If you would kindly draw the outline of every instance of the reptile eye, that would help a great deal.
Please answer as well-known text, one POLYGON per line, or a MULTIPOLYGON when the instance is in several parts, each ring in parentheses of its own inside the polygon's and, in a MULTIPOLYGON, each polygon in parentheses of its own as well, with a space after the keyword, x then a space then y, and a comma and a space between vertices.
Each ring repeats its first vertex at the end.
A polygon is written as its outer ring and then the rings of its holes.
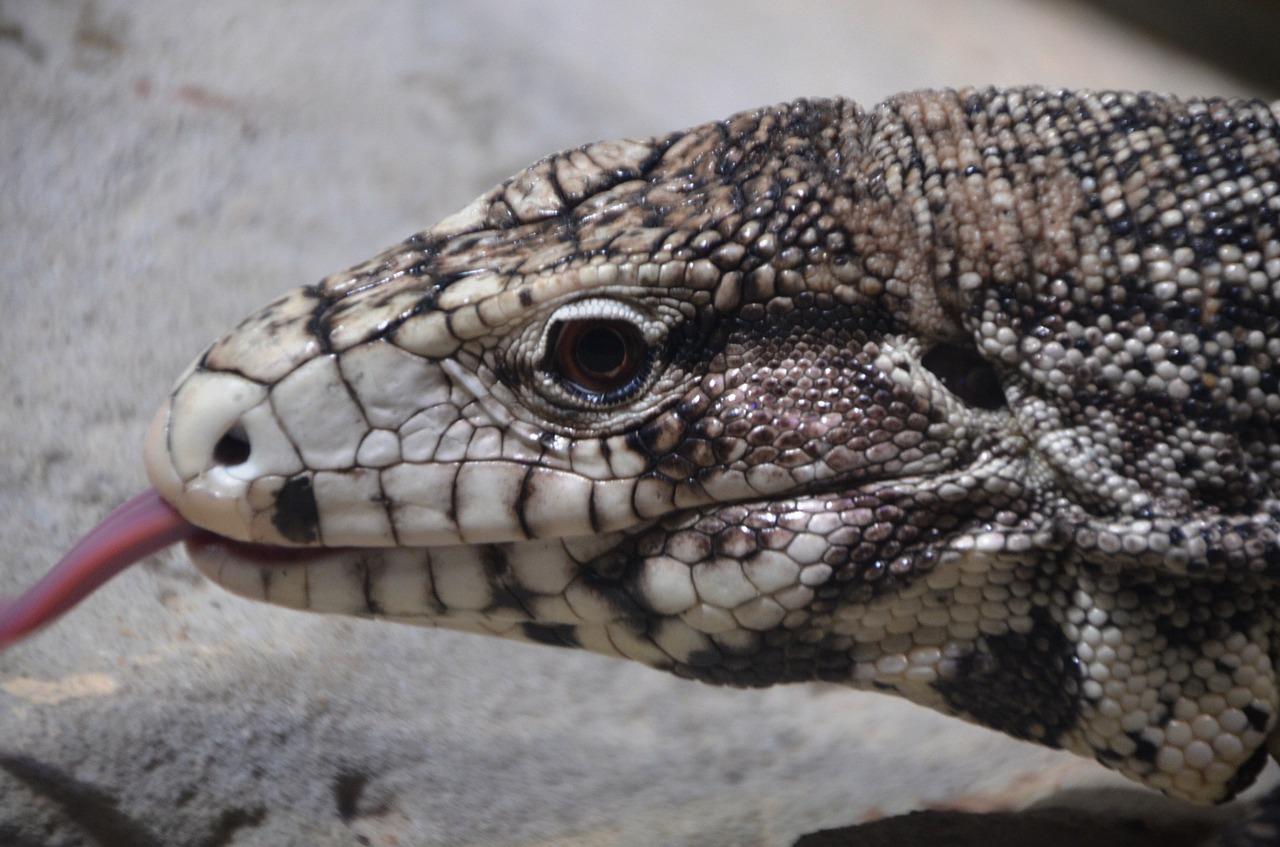
POLYGON ((649 362, 648 347, 639 327, 629 321, 613 319, 582 319, 560 323, 551 342, 550 370, 556 374, 564 384, 590 399, 600 402, 618 401, 643 379, 649 362))
POLYGON ((648 305, 614 297, 595 297, 564 303, 541 323, 542 334, 534 350, 532 387, 554 407, 553 414, 574 413, 604 414, 601 419, 610 419, 610 413, 627 413, 622 407, 639 397, 639 406, 645 406, 645 398, 640 396, 661 372, 670 327, 675 320, 671 315, 661 321, 648 305))

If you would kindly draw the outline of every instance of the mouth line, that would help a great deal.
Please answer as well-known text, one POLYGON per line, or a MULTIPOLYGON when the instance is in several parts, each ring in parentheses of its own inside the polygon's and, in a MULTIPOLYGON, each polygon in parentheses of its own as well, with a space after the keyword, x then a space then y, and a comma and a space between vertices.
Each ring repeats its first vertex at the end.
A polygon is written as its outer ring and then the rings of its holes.
POLYGON ((183 542, 189 556, 194 560, 210 548, 217 548, 236 559, 266 568, 310 565, 337 552, 379 549, 347 546, 330 547, 324 546, 278 546, 235 540, 204 529, 198 529, 183 542))
MULTIPOLYGON (((139 494, 106 516, 32 587, 17 597, 0 597, 0 651, 56 620, 109 580, 140 560, 182 541, 191 560, 203 571, 203 563, 219 558, 266 570, 314 566, 322 568, 391 549, 383 546, 296 546, 253 543, 226 537, 190 522, 153 487, 139 494)), ((652 522, 642 521, 628 529, 633 534, 652 522)), ((593 534, 601 540, 615 533, 593 534)), ((493 542, 463 546, 492 546, 493 542)), ((695 506, 682 512, 702 511, 695 506)), ((456 544, 442 544, 445 549, 456 544)))

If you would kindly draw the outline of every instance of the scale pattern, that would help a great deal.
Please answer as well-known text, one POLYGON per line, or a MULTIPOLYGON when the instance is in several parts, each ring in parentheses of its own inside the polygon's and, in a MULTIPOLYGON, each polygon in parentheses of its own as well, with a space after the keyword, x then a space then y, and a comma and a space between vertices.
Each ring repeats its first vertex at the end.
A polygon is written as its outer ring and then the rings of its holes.
POLYGON ((153 482, 189 519, 228 538, 194 547, 201 570, 233 590, 283 605, 447 627, 595 650, 709 682, 750 687, 819 679, 887 691, 1025 739, 1080 752, 1175 797, 1219 802, 1253 781, 1277 725, 1276 622, 1280 519, 1280 255, 1277 114, 1263 102, 1025 89, 905 93, 867 111, 845 100, 800 100, 650 140, 598 143, 543 159, 443 222, 362 265, 280 298, 213 345, 182 378, 158 417, 147 452, 153 482), (322 548, 301 565, 266 567, 264 550, 234 542, 322 548))

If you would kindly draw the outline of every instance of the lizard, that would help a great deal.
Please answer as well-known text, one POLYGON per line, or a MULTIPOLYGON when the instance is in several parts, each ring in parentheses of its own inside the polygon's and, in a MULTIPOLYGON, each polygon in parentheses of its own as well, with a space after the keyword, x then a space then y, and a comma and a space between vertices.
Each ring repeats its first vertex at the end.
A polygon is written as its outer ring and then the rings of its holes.
POLYGON ((0 610, 0 642, 10 642, 56 616, 132 560, 181 539, 200 572, 235 593, 288 607, 433 626, 594 651, 714 684, 750 687, 819 680, 893 694, 1015 737, 1087 756, 1149 787, 1194 804, 1223 802, 1250 784, 1279 741, 1276 632, 1280 557, 1280 185, 1280 103, 1025 87, 909 92, 867 109, 845 99, 802 99, 649 139, 594 143, 540 160, 447 219, 357 266, 281 296, 212 344, 179 379, 154 419, 144 449, 152 489, 115 512, 28 596, 0 610))

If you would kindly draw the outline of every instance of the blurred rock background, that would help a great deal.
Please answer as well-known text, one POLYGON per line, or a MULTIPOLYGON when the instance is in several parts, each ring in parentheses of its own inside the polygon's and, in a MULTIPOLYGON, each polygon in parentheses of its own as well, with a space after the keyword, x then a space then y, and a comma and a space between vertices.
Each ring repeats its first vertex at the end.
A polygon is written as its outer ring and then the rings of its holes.
MULTIPOLYGON (((1150 89, 1183 93, 1276 94, 1275 13, 1271 4, 1234 0, 1197 25, 1193 3, 1082 3, 1029 0, 817 2, 428 2, 69 0, 9 0, 0 12, 0 596, 26 588, 104 513, 146 485, 138 454, 147 421, 178 372, 216 335, 280 292, 356 262, 457 209, 495 182, 547 153, 597 139, 660 133, 795 96, 843 94, 871 104, 901 89, 988 83, 1150 89), (1190 43, 1163 25, 1189 21, 1190 43)), ((993 842, 976 818, 943 817, 973 843, 1049 843, 1066 832, 1102 844, 1111 833, 1194 832, 1215 814, 1184 811, 1085 761, 1024 745, 887 698, 821 685, 746 692, 713 689, 599 657, 439 632, 298 614, 241 601, 203 583, 176 551, 122 575, 62 622, 0 657, 0 846, 204 847, 311 845, 792 845, 803 833, 885 819, 911 810, 992 811, 1041 804, 993 842)), ((894 844, 936 841, 936 817, 892 820, 894 844)), ((840 836, 868 844, 885 821, 840 836)))

